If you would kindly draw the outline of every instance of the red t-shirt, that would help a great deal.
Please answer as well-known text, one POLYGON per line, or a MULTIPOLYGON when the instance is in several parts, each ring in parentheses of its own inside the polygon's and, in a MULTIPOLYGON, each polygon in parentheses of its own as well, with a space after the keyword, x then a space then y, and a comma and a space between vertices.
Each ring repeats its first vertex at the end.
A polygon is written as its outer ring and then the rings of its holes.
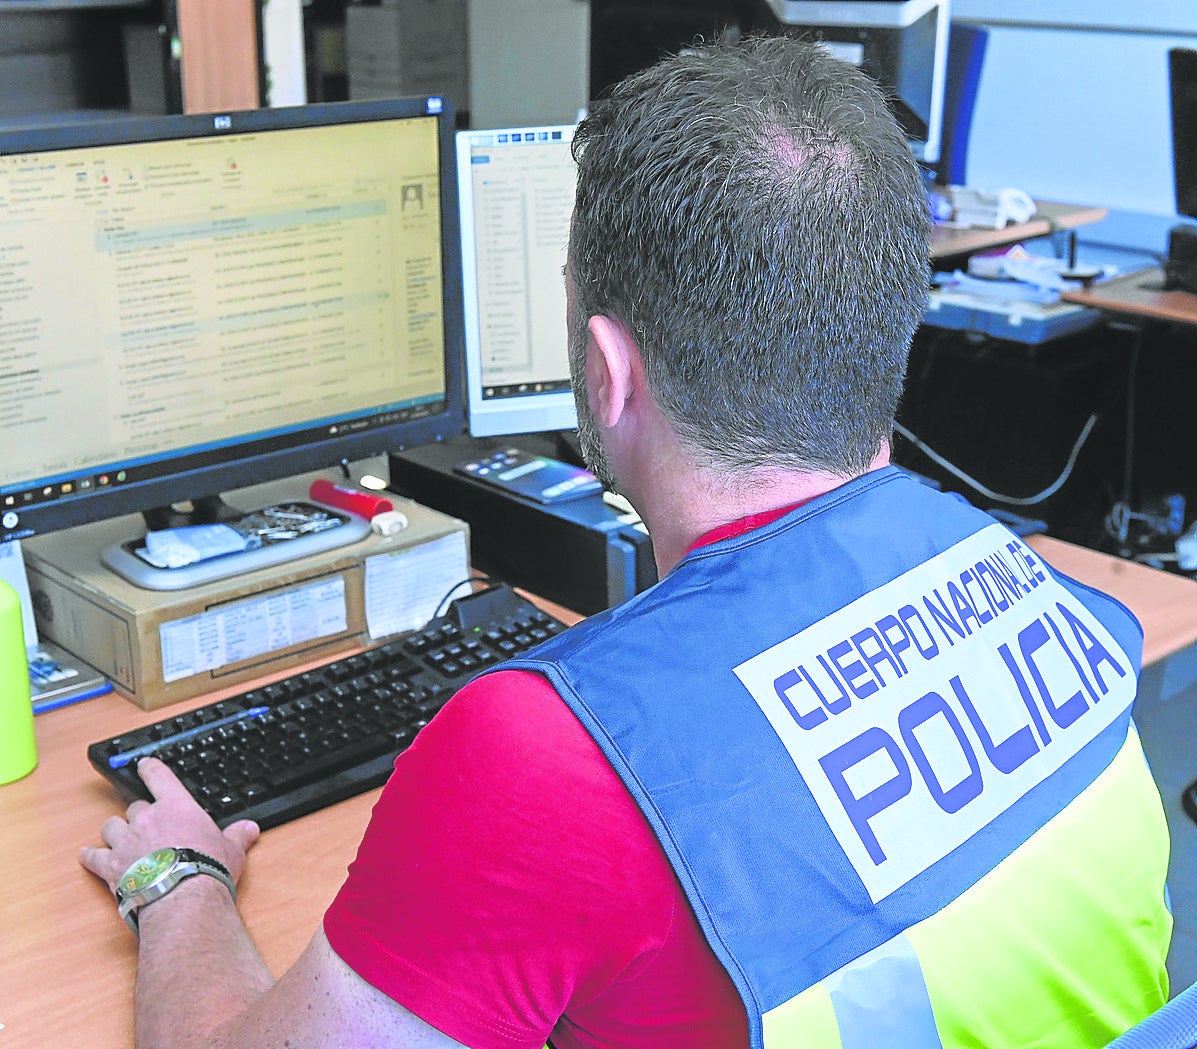
MULTIPOLYGON (((732 983, 709 948, 654 832, 595 743, 544 678, 530 672, 504 671, 476 680, 455 696, 397 760, 346 880, 324 919, 325 932, 338 955, 363 978, 438 1029, 475 1049, 539 1049, 550 1036, 556 1048, 627 1047, 694 1049, 748 1045, 746 1014, 732 983)), ((792 510, 792 506, 736 523, 703 537, 698 545, 747 531, 792 510)))

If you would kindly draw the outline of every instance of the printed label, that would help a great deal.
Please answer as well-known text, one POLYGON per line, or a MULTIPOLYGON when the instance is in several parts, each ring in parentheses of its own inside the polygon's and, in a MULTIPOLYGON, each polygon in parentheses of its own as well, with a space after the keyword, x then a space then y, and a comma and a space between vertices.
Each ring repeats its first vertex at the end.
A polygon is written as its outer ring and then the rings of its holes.
POLYGON ((1130 707, 1136 688, 1132 662, 1096 617, 1050 575, 1035 553, 996 524, 735 668, 790 754, 832 830, 874 901, 881 900, 958 847, 1075 755, 1130 707))
POLYGON ((164 683, 168 683, 312 640, 343 633, 347 630, 347 609, 344 578, 339 576, 236 603, 190 617, 164 623, 159 628, 164 683))

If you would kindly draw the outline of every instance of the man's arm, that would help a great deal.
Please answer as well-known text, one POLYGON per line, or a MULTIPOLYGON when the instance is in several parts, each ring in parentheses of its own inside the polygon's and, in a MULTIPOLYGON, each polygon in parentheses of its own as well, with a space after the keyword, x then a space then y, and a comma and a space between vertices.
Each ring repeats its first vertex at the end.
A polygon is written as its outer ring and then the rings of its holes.
MULTIPOLYGON (((210 876, 198 875, 186 879, 165 897, 140 909, 140 938, 136 998, 137 1043, 140 1049, 204 1047, 208 1049, 291 1047, 417 1047, 421 1049, 460 1046, 360 978, 334 953, 320 929, 293 967, 276 984, 254 946, 226 887, 210 876)), ((155 801, 136 801, 127 809, 127 818, 111 817, 100 831, 106 846, 82 849, 80 862, 114 889, 129 865, 151 850, 165 846, 188 846, 222 861, 237 881, 244 867, 246 852, 260 833, 254 823, 240 822, 220 831, 164 763, 146 758, 137 769, 155 801)))

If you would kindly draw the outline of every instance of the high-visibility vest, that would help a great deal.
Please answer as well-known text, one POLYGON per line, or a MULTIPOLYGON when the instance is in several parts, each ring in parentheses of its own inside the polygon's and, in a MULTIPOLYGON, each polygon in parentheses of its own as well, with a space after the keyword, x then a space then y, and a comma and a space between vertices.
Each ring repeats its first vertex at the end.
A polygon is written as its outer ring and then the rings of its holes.
POLYGON ((1167 999, 1165 959, 1172 928, 1164 896, 1169 843, 1162 808, 1131 721, 1143 636, 1131 613, 1113 599, 1057 574, 1014 534, 971 506, 886 467, 852 481, 760 529, 693 550, 657 586, 557 637, 514 665, 546 674, 609 759, 660 839, 713 950, 737 987, 748 1015, 752 1046, 904 1047, 1101 1046, 1167 999))

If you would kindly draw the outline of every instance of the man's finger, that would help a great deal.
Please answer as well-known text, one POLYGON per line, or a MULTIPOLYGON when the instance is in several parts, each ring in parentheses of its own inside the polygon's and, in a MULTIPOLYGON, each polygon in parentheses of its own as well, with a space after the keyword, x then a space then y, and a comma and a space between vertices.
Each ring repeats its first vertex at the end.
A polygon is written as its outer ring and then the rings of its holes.
POLYGON ((260 835, 260 829, 257 823, 250 820, 241 820, 232 824, 223 831, 224 836, 228 840, 243 853, 247 852, 251 846, 255 843, 260 835))
POLYGON ((126 810, 126 820, 131 823, 133 822, 139 812, 149 808, 151 803, 141 799, 137 799, 130 804, 126 810))
POLYGON ((92 873, 102 878, 107 878, 104 869, 104 860, 110 854, 110 850, 92 846, 87 846, 80 850, 79 859, 82 866, 92 873))
POLYGON ((137 767, 138 773, 156 802, 183 795, 190 798, 191 796, 172 770, 161 760, 151 757, 145 757, 140 760, 137 767))
POLYGON ((109 848, 115 847, 119 839, 122 830, 127 827, 125 820, 118 816, 111 816, 103 823, 100 833, 102 839, 109 848))

